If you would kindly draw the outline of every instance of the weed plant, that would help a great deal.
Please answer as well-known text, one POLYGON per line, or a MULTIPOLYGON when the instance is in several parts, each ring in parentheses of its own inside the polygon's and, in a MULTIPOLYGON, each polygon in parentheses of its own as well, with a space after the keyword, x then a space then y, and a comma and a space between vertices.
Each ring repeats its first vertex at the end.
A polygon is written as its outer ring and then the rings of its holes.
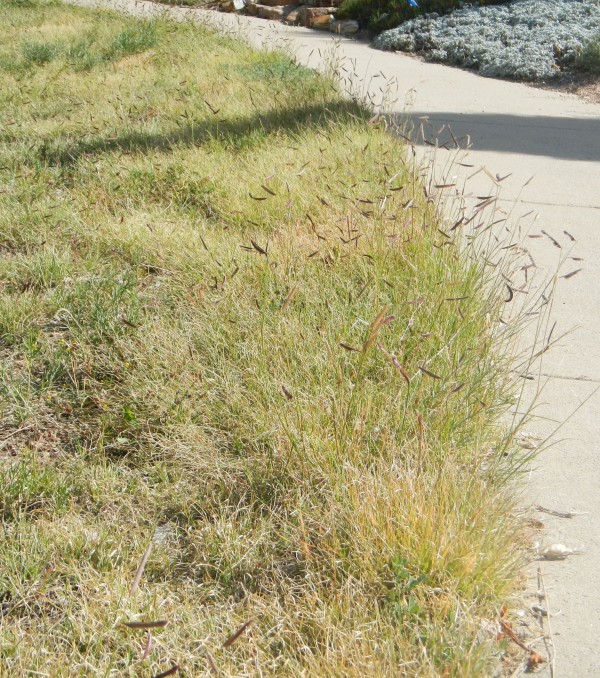
POLYGON ((516 462, 500 421, 511 400, 510 358, 500 322, 505 305, 498 271, 459 240, 437 213, 434 190, 423 187, 402 146, 355 104, 342 100, 330 81, 275 53, 257 53, 240 43, 188 25, 145 22, 30 0, 6 5, 0 35, 3 86, 0 92, 0 510, 3 530, 0 539, 0 671, 7 675, 154 675, 177 664, 194 677, 216 666, 224 675, 487 676, 502 647, 482 631, 482 618, 494 619, 514 589, 519 563, 519 527, 507 481, 516 462), (51 58, 26 58, 22 44, 63 45, 51 58))

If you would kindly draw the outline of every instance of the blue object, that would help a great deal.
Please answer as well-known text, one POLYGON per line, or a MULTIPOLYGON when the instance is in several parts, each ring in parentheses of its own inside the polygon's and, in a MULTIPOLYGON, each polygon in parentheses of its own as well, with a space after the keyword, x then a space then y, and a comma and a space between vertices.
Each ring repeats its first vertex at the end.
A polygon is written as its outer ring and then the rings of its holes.
POLYGON ((412 7, 419 7, 418 2, 415 0, 407 0, 408 4, 412 7))

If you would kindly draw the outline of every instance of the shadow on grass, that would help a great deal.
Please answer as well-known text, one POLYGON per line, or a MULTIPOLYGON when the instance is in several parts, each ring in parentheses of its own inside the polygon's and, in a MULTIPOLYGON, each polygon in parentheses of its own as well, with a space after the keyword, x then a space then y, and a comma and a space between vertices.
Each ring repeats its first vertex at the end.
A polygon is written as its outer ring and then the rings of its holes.
POLYGON ((147 153, 153 151, 167 152, 180 145, 199 146, 214 141, 229 145, 235 150, 246 150, 262 142, 269 136, 282 132, 293 136, 311 127, 325 133, 334 127, 354 121, 364 122, 368 116, 364 109, 352 102, 340 101, 327 104, 310 105, 292 109, 273 110, 248 116, 220 119, 217 111, 211 119, 188 122, 173 130, 159 133, 131 130, 119 135, 110 137, 104 136, 75 140, 70 135, 44 140, 37 149, 38 159, 47 164, 67 168, 73 165, 82 157, 91 157, 112 152, 135 153, 147 153))

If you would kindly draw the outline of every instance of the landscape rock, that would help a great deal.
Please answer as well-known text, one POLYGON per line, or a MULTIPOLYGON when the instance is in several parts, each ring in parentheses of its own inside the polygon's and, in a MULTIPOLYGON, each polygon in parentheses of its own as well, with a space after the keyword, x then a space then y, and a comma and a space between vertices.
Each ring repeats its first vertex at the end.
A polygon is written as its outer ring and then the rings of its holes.
POLYGON ((279 6, 268 6, 260 4, 256 4, 256 15, 261 18, 269 20, 279 21, 285 16, 287 7, 279 6))
POLYGON ((299 7, 295 8, 283 20, 285 24, 291 25, 295 25, 300 22, 300 18, 299 7))
POLYGON ((260 4, 264 6, 272 7, 281 6, 298 6, 299 3, 298 0, 261 0, 260 4))
POLYGON ((330 22, 329 26, 329 30, 334 33, 344 35, 348 35, 356 33, 359 29, 359 25, 357 21, 353 20, 335 20, 330 22))
POLYGON ((333 20, 333 15, 321 15, 323 16, 318 16, 314 18, 309 26, 314 29, 318 29, 327 30, 329 26, 333 20))
MULTIPOLYGON (((297 0, 261 0, 259 4, 254 0, 245 0, 245 9, 246 14, 273 21, 280 21, 289 25, 302 25, 312 28, 326 30, 330 28, 337 10, 343 0, 307 0, 301 6, 297 0)), ((353 20, 336 22, 336 27, 331 29, 334 33, 343 34, 352 34, 358 30, 358 23, 353 20)), ((221 10, 227 12, 237 11, 236 4, 244 0, 226 0, 220 4, 221 10)))
POLYGON ((299 11, 300 22, 305 26, 310 27, 319 27, 328 26, 330 22, 330 16, 335 13, 336 8, 332 7, 318 8, 307 6, 302 6, 299 11), (327 19, 322 18, 327 16, 327 19))

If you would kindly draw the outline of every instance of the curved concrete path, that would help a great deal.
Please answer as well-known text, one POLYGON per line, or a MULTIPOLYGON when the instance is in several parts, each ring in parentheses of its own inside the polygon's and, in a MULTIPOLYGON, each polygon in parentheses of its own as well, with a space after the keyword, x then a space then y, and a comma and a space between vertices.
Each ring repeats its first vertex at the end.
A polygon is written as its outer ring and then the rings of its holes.
MULTIPOLYGON (((570 547, 584 547, 584 553, 561 561, 542 561, 555 654, 554 675, 569 678, 600 675, 600 404, 600 357, 600 105, 583 102, 574 96, 481 77, 462 70, 422 62, 408 56, 377 51, 361 42, 303 28, 292 28, 252 18, 177 8, 167 10, 175 18, 196 20, 242 37, 257 47, 284 47, 305 65, 322 69, 336 60, 346 92, 369 99, 375 106, 388 99, 388 109, 418 119, 427 116, 433 131, 449 138, 448 125, 456 138, 467 134, 472 142, 468 162, 477 168, 484 166, 494 175, 512 175, 503 181, 500 206, 515 216, 536 214, 535 234, 541 235, 526 242, 537 267, 552 276, 561 258, 565 259, 562 275, 582 268, 576 275, 558 280, 552 314, 557 324, 552 337, 577 327, 545 359, 540 377, 546 383, 536 413, 541 416, 527 429, 545 437, 561 422, 573 414, 560 430, 559 440, 536 460, 527 491, 527 500, 552 510, 582 513, 571 519, 539 513, 546 526, 544 544, 563 543, 570 547), (389 92, 396 92, 396 102, 389 103, 389 92)), ((165 7, 138 0, 67 0, 76 4, 112 8, 146 16, 165 12, 165 7)), ((470 186, 474 192, 489 191, 491 182, 482 171, 470 186)))

